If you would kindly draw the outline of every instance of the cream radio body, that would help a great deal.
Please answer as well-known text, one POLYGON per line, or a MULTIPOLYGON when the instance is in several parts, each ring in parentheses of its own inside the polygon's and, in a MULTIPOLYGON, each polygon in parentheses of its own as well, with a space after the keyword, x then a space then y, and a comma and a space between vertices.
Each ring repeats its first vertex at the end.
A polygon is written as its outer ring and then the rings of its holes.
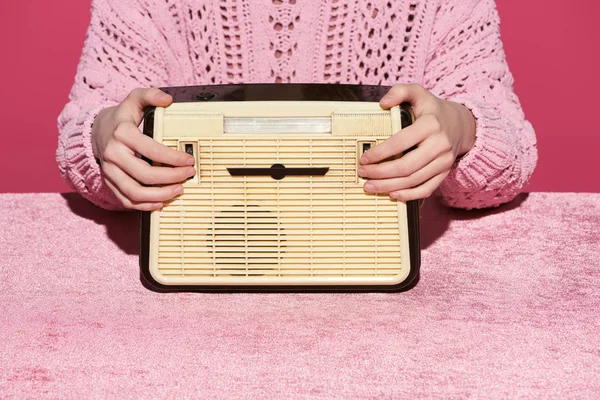
POLYGON ((259 84, 164 88, 175 100, 169 107, 147 109, 143 133, 168 146, 195 156, 197 175, 184 182, 184 193, 157 211, 142 213, 140 263, 143 282, 150 288, 159 291, 383 291, 407 289, 417 282, 420 267, 419 214, 417 201, 403 202, 364 192, 364 180, 357 175, 361 153, 382 142, 412 122, 410 107, 400 106, 384 111, 377 102, 389 88, 377 86, 301 84, 259 84))

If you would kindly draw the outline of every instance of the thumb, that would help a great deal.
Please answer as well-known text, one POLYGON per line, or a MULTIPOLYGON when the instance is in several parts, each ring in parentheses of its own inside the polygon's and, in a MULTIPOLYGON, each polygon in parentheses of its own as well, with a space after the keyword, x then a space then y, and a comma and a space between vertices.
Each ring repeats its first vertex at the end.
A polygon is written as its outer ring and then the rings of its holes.
POLYGON ((165 107, 169 105, 173 100, 171 96, 157 88, 137 88, 132 91, 123 102, 122 104, 127 107, 134 119, 136 124, 140 124, 143 117, 143 113, 145 108, 150 106, 165 107))
POLYGON ((433 96, 429 91, 419 84, 399 84, 392 87, 384 97, 380 101, 381 107, 387 109, 401 104, 407 102, 411 104, 416 117, 419 117, 422 113, 423 108, 427 101, 433 96))

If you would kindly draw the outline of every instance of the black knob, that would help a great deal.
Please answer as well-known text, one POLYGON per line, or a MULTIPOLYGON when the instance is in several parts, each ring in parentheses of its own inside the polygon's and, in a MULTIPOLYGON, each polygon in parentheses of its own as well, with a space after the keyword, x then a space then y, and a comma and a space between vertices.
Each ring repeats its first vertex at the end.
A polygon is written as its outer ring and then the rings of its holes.
POLYGON ((207 101, 215 97, 216 95, 215 93, 206 91, 204 91, 199 93, 195 96, 197 100, 206 101, 207 101))

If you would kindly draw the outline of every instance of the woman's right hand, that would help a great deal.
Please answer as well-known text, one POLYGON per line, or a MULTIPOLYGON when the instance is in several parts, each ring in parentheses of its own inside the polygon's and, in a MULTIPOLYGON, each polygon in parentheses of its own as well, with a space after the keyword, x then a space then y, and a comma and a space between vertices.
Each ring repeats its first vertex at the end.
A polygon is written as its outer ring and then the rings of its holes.
POLYGON ((173 101, 170 96, 158 89, 153 88, 141 89, 134 89, 120 105, 103 109, 95 119, 91 133, 94 156, 99 159, 104 179, 106 183, 126 208, 149 211, 161 208, 163 203, 182 193, 183 189, 182 182, 196 174, 194 167, 195 160, 191 155, 169 148, 145 135, 138 128, 143 118, 144 108, 148 106, 166 107, 173 101), (151 160, 172 167, 162 167, 152 166, 137 156, 144 156, 151 160))

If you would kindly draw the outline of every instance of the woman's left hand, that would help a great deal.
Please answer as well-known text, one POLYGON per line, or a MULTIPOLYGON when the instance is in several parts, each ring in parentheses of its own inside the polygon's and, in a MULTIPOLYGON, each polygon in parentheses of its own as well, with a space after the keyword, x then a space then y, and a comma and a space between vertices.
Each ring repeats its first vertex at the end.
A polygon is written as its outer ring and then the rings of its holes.
POLYGON ((475 119, 470 110, 463 105, 438 98, 418 84, 395 85, 380 101, 381 108, 387 109, 405 102, 411 103, 415 119, 412 125, 403 129, 379 145, 370 149, 362 155, 359 176, 368 179, 364 187, 366 192, 387 194, 391 197, 404 201, 426 198, 430 196, 446 177, 458 157, 464 155, 474 146, 476 125, 475 119), (377 163, 390 157, 399 155, 416 144, 417 148, 398 159, 377 163))

